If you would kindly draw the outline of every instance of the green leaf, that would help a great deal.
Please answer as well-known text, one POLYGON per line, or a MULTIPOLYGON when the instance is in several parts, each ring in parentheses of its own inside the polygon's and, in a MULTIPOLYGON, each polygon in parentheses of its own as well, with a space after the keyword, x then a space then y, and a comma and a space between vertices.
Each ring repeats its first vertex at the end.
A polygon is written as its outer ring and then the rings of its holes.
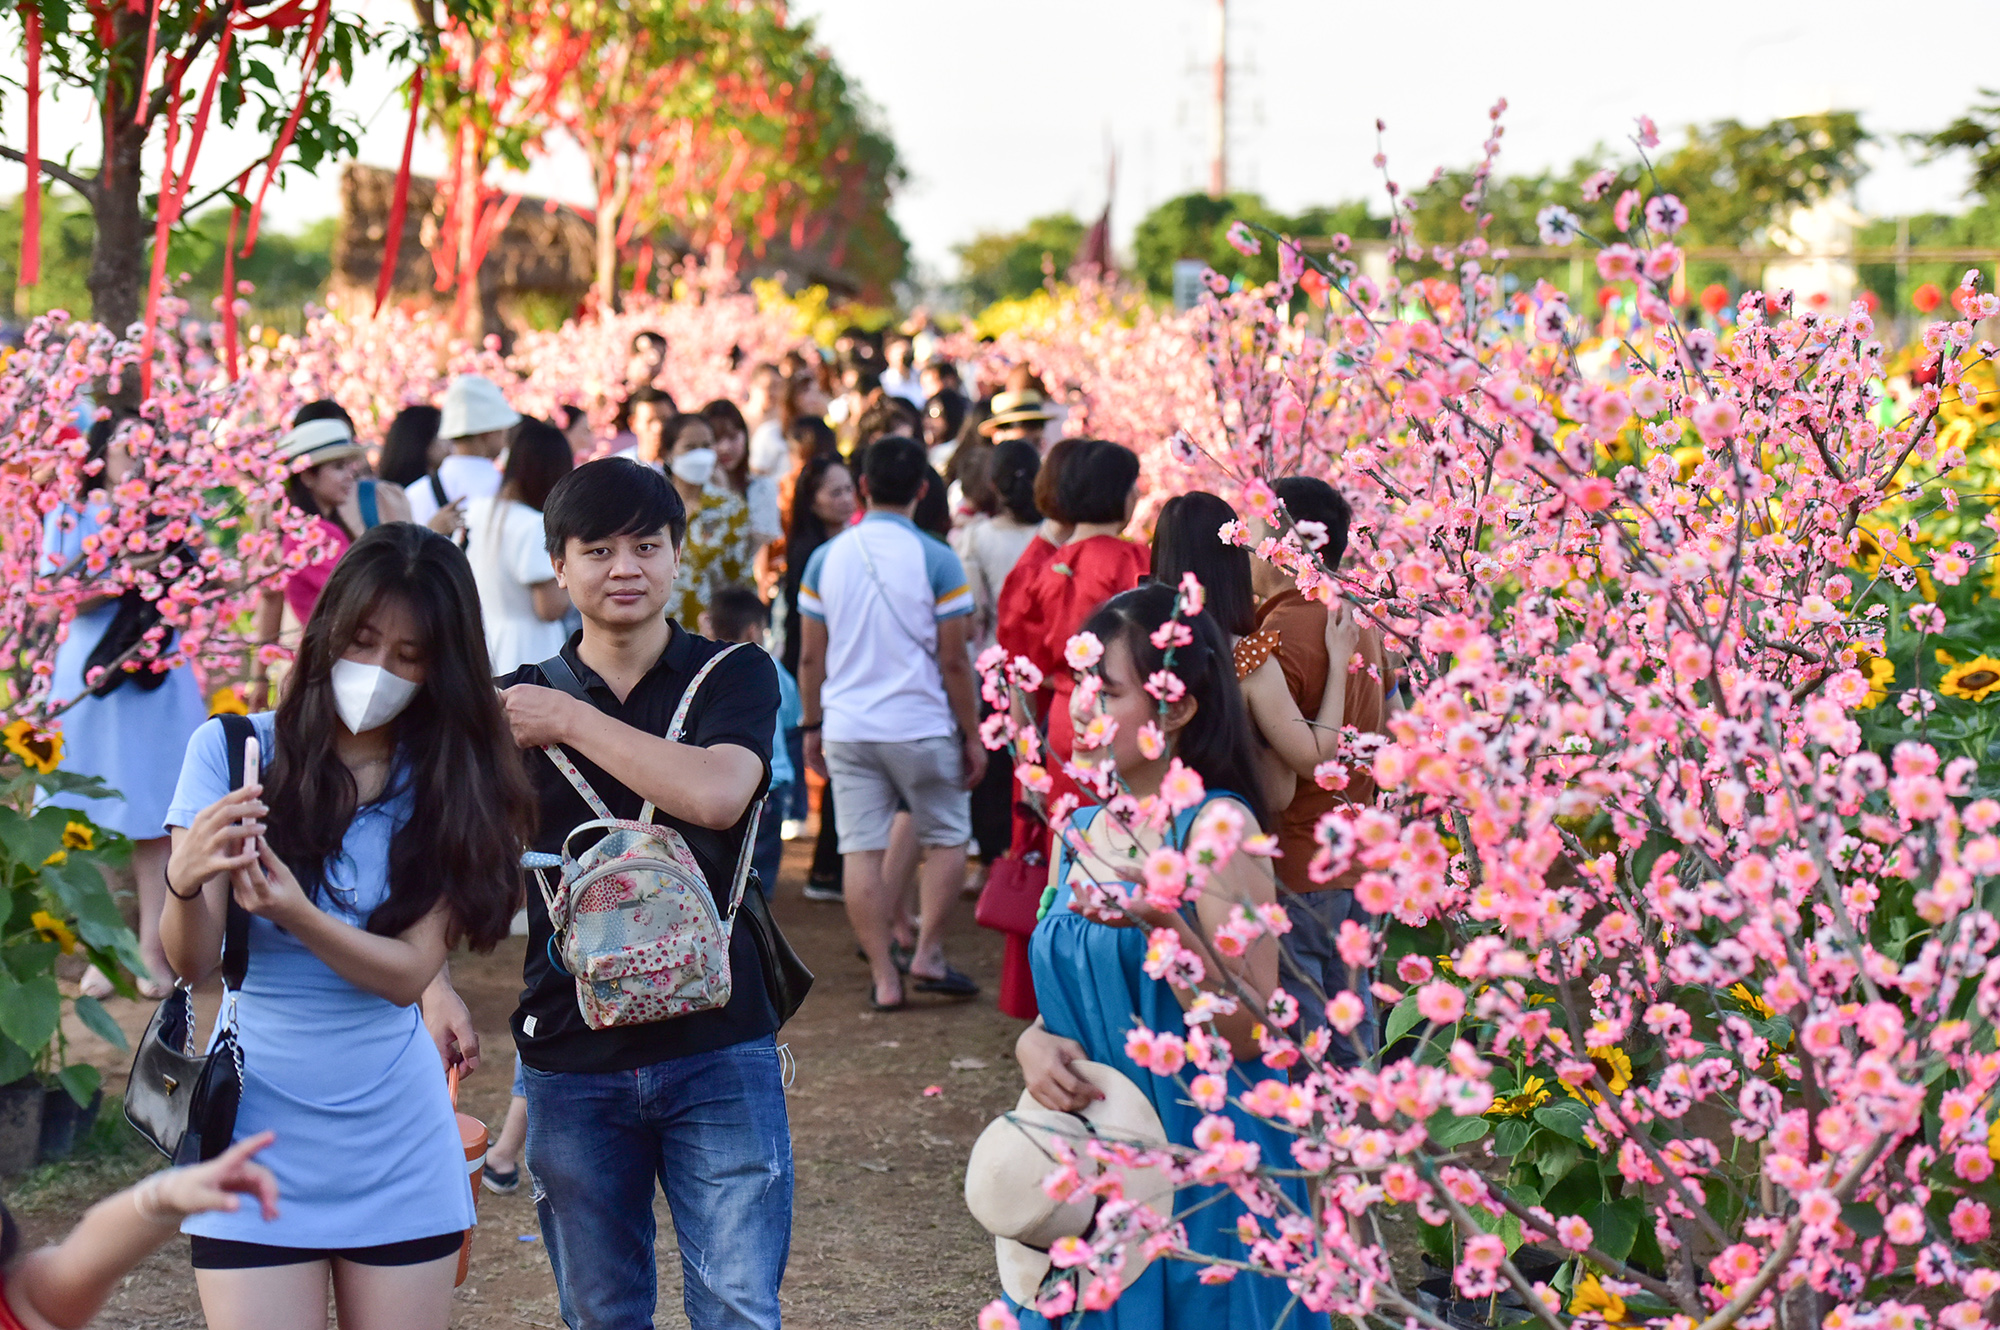
POLYGON ((1436 1264, 1448 1270, 1455 1266, 1454 1243, 1454 1225, 1448 1221, 1435 1225, 1421 1223, 1417 1224, 1417 1234, 1420 1245, 1436 1264))
POLYGON ((87 1107, 91 1099, 100 1087, 102 1079, 101 1073, 94 1066, 79 1063, 66 1066, 57 1072, 57 1080, 79 1107, 87 1107))
POLYGON ((129 1049, 129 1043, 124 1033, 99 1000, 88 996, 80 996, 74 1000, 73 1007, 78 1017, 89 1030, 122 1051, 129 1049))
POLYGON ((1587 1217, 1593 1229, 1595 1246, 1607 1255, 1624 1261, 1630 1254, 1644 1218, 1644 1203, 1640 1197, 1622 1197, 1602 1203, 1587 1217))
POLYGON ((1534 1133, 1535 1126, 1523 1117, 1509 1117, 1496 1121, 1494 1128, 1494 1150, 1503 1157, 1512 1157, 1521 1153, 1534 1133))
POLYGON ((1865 1238, 1878 1236, 1883 1232, 1884 1222, 1883 1216, 1870 1204, 1859 1202, 1850 1202, 1842 1207, 1842 1222, 1860 1237, 1865 1238))
POLYGON ((1591 1111, 1582 1101, 1568 1098, 1554 1101, 1533 1110, 1533 1116, 1538 1123, 1578 1143, 1584 1142, 1584 1125, 1594 1120, 1591 1111))
POLYGON ((1444 1148, 1449 1148, 1475 1141, 1485 1136, 1492 1126, 1484 1117, 1455 1117, 1445 1110, 1433 1115, 1427 1124, 1432 1143, 1444 1148))
POLYGON ((1390 1014, 1385 1031, 1384 1048, 1392 1047, 1422 1019, 1417 1009, 1417 994, 1411 993, 1400 1000, 1390 1014))
POLYGON ((1545 1193, 1562 1181, 1577 1164, 1581 1153, 1575 1142, 1567 1138, 1550 1140, 1549 1147, 1538 1154, 1535 1160, 1536 1167, 1543 1181, 1545 1193))
POLYGON ((0 1036, 0 1085, 12 1084, 31 1074, 33 1070, 33 1062, 28 1053, 6 1038, 0 1036))
POLYGON ((45 974, 30 978, 0 992, 0 1032, 32 1055, 46 1047, 56 1031, 61 1009, 61 995, 54 976, 45 974))

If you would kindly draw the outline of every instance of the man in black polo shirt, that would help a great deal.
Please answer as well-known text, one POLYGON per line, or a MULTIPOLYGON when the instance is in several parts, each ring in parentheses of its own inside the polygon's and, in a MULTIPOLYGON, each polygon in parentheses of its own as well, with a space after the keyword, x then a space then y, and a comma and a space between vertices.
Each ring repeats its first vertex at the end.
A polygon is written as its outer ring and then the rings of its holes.
MULTIPOLYGON (((529 1118, 526 1159, 538 1185, 538 1210, 567 1325, 577 1330, 643 1330, 656 1311, 654 1177, 667 1195, 683 1259, 686 1312, 694 1330, 780 1326, 778 1294, 790 1241, 794 1165, 774 1034, 778 1021, 766 994, 757 946, 747 926, 734 929, 730 949, 733 996, 721 1009, 635 1026, 592 1031, 580 1015, 574 980, 550 961, 551 926, 538 891, 531 889, 524 992, 512 1026, 522 1056, 529 1118)), ((684 836, 725 911, 751 803, 765 789, 779 693, 773 662, 763 650, 739 650, 716 665, 696 696, 682 743, 663 739, 686 686, 701 664, 725 648, 664 618, 687 514, 673 486, 649 467, 613 457, 580 466, 556 486, 543 510, 548 553, 585 626, 561 654, 595 705, 549 686, 536 665, 522 666, 502 695, 515 740, 526 750, 559 743, 618 819, 636 818, 644 800, 684 836)), ((596 816, 547 756, 530 750, 526 760, 540 799, 539 851, 557 853, 570 830, 596 816)))

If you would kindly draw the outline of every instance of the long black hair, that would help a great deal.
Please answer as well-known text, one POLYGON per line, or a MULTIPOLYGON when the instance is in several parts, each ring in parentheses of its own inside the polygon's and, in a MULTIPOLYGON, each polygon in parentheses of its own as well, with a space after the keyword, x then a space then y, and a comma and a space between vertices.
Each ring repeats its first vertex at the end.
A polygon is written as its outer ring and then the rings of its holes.
MULTIPOLYGON (((1197 706, 1194 713, 1175 739, 1174 756, 1200 776, 1209 792, 1228 792, 1246 805, 1261 826, 1269 826, 1256 773, 1252 727, 1236 680, 1232 652, 1215 620, 1205 611, 1183 621, 1192 631, 1193 641, 1176 649, 1172 668, 1197 706)), ((1152 644, 1152 635, 1173 616, 1178 590, 1153 582, 1115 596, 1093 614, 1082 630, 1094 634, 1107 649, 1120 640, 1131 650, 1139 681, 1167 668, 1164 652, 1152 644)))
MULTIPOLYGON (((326 462, 303 468, 289 477, 283 486, 286 499, 292 507, 305 514, 321 516, 336 525, 351 538, 360 534, 350 527, 338 510, 323 513, 305 482, 305 475, 326 462)), ((313 420, 332 419, 345 424, 351 437, 355 430, 350 414, 333 399, 319 399, 302 405, 293 416, 293 428, 313 420)))
POLYGON ((308 620, 286 692, 277 712, 275 750, 266 786, 268 840, 313 899, 319 900, 357 808, 358 785, 334 748, 340 728, 330 676, 371 610, 387 598, 400 601, 415 622, 426 653, 426 683, 392 725, 400 762, 393 780, 407 783, 414 801, 412 815, 390 842, 388 896, 367 921, 368 932, 399 935, 444 901, 451 913, 451 932, 488 951, 505 936, 522 895, 520 849, 532 839, 535 806, 525 771, 494 692, 474 579, 465 555, 448 539, 414 523, 387 523, 365 532, 337 563, 308 620))
POLYGON ((407 487, 424 478, 430 471, 429 452, 440 430, 441 412, 436 406, 417 404, 406 407, 395 416, 385 433, 377 459, 376 474, 381 480, 407 487))
POLYGON ((999 503, 1016 522, 1029 526, 1039 524, 1043 515, 1036 506, 1035 491, 1041 464, 1041 454, 1032 442, 1016 439, 996 444, 989 455, 989 484, 999 503))
POLYGON ((552 423, 525 416, 515 427, 509 442, 506 467, 502 475, 502 488, 512 498, 539 512, 545 508, 550 491, 575 467, 574 452, 566 435, 552 423))
POLYGON ((1250 553, 1247 548, 1224 543, 1217 533, 1222 525, 1238 518, 1232 507, 1217 494, 1196 490, 1167 500, 1158 514, 1151 553, 1151 580, 1175 588, 1184 574, 1192 572, 1205 589, 1206 608, 1225 633, 1241 638, 1256 631, 1256 600, 1252 587, 1250 553))

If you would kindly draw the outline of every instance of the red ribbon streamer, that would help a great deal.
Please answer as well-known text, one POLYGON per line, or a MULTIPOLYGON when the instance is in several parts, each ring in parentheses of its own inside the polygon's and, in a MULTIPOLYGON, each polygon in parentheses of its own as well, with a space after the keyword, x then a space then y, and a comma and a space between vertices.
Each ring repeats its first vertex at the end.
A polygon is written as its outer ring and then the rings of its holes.
POLYGON ((152 358, 156 342, 156 318, 158 301, 163 283, 170 231, 175 219, 175 208, 180 188, 174 180, 173 163, 179 127, 179 93, 176 88, 169 104, 164 153, 163 177, 156 212, 156 227, 141 346, 142 396, 150 397, 152 382, 152 358))
POLYGON ((424 73, 420 65, 413 73, 410 90, 411 109, 401 160, 394 186, 388 219, 383 262, 377 286, 374 312, 378 315, 392 286, 398 260, 410 188, 413 144, 418 129, 424 73))
POLYGON ((133 122, 135 126, 143 125, 145 121, 147 81, 157 50, 161 0, 151 0, 145 59, 138 72, 138 88, 135 100, 135 112, 133 122))
POLYGON ((317 52, 330 11, 330 0, 321 0, 314 11, 303 64, 304 75, 299 96, 268 162, 265 175, 251 210, 242 257, 247 258, 254 252, 264 200, 284 155, 291 144, 314 80, 317 52))
POLYGON ((42 58, 42 37, 41 16, 33 0, 25 0, 21 7, 26 35, 26 87, 27 109, 25 158, 27 177, 23 200, 23 219, 18 283, 23 286, 34 287, 39 280, 41 194, 39 140, 40 67, 42 58))
MULTIPOLYGON (((232 204, 228 234, 223 254, 223 303, 221 312, 223 325, 225 362, 228 378, 233 382, 239 378, 238 323, 234 306, 237 298, 235 271, 235 244, 242 210, 240 204, 232 204)), ((247 187, 251 171, 246 170, 238 179, 236 192, 240 195, 247 187)))

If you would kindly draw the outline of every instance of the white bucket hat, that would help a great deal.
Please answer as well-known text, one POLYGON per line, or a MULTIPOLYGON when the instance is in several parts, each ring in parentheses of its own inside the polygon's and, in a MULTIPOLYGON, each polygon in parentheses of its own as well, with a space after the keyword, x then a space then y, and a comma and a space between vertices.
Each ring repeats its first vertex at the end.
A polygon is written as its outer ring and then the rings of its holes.
POLYGON ((448 385, 441 404, 440 437, 448 439, 462 438, 510 428, 522 418, 508 403, 500 388, 484 376, 472 374, 454 376, 448 385))
POLYGON ((319 418, 295 425, 279 442, 280 455, 295 464, 295 470, 302 470, 325 463, 363 456, 365 450, 355 442, 351 429, 346 423, 336 418, 319 418))
MULTIPOLYGON (((1040 1184, 1057 1166, 1054 1138, 1061 1138, 1074 1153, 1078 1171, 1087 1179, 1107 1170, 1122 1174, 1125 1200, 1145 1204, 1164 1217, 1171 1215, 1175 1186, 1162 1170, 1100 1163, 1085 1150, 1091 1139, 1152 1149, 1168 1145, 1159 1114, 1145 1094, 1129 1078, 1107 1065, 1080 1059, 1069 1064, 1072 1071, 1105 1095, 1075 1115, 1044 1108, 1024 1091, 1015 1110, 992 1121, 975 1143, 967 1167, 965 1197, 974 1218, 994 1237, 1001 1287, 1018 1304, 1033 1307, 1052 1266, 1048 1248, 1061 1238, 1087 1236, 1096 1222, 1101 1198, 1086 1192, 1066 1201, 1055 1201, 1040 1184)), ((1124 1248, 1121 1286, 1129 1288, 1151 1263, 1140 1234, 1124 1248)))

